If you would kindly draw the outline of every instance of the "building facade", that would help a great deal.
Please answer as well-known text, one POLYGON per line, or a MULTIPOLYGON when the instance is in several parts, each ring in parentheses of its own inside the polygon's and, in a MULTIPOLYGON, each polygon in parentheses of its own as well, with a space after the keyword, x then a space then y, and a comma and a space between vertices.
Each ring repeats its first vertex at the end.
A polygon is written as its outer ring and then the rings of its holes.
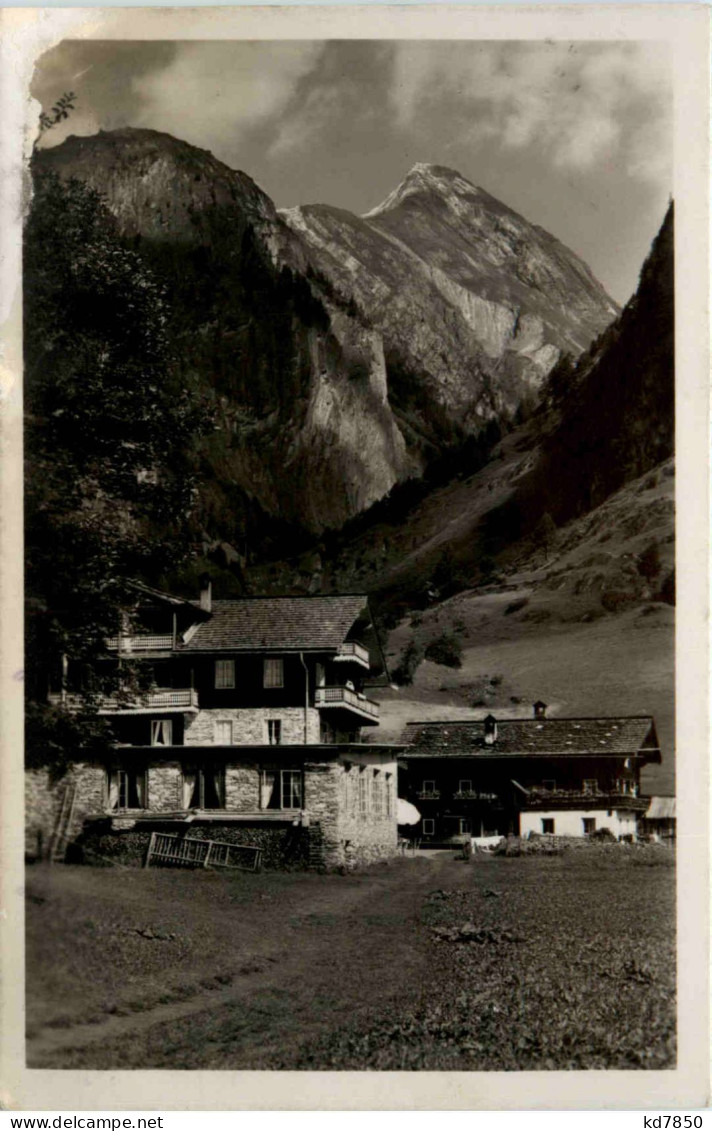
MULTIPOLYGON (((98 699, 98 712, 109 721, 114 739, 110 756, 93 757, 78 751, 76 763, 60 783, 52 782, 48 771, 28 772, 28 836, 46 852, 77 842, 89 853, 119 848, 130 859, 139 858, 152 830, 160 828, 230 840, 264 846, 266 862, 336 866, 385 858, 396 851, 397 747, 363 744, 361 729, 378 723, 379 707, 363 687, 382 657, 365 596, 272 597, 214 601, 207 580, 196 604, 140 585, 136 605, 107 644, 106 665, 120 669, 119 689, 98 699)), ((70 709, 79 703, 78 679, 70 661, 63 663, 58 685, 50 689, 50 701, 70 709)))
POLYGON ((533 718, 497 720, 491 715, 475 722, 410 722, 402 735, 401 794, 419 809, 422 820, 411 832, 426 845, 450 844, 467 837, 538 834, 583 837, 607 828, 617 838, 635 836, 638 818, 645 812, 649 799, 640 797, 640 772, 644 765, 662 760, 652 717, 580 718, 546 718, 545 705, 538 703, 533 718))

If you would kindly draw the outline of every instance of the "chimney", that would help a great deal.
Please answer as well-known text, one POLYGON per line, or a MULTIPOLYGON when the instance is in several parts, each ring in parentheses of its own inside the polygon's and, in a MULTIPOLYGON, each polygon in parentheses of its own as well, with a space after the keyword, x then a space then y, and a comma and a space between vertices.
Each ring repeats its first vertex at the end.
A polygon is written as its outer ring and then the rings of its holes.
POLYGON ((533 704, 534 718, 539 719, 546 718, 546 714, 547 704, 540 700, 539 700, 533 704))
POLYGON ((494 716, 490 714, 484 720, 484 740, 487 745, 493 745, 497 739, 497 722, 494 716))
POLYGON ((199 577, 200 587, 200 599, 199 603, 201 609, 207 612, 211 612, 212 596, 212 589, 211 580, 209 574, 205 573, 199 577))

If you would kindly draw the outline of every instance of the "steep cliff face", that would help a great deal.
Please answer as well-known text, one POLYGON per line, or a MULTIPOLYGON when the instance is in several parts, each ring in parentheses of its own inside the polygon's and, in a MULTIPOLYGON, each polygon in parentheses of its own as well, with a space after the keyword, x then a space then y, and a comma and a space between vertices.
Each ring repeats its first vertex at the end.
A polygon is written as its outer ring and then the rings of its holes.
POLYGON ((399 480, 416 470, 388 402, 382 341, 379 333, 335 304, 307 274, 307 254, 300 241, 282 221, 269 198, 245 174, 228 169, 208 153, 154 131, 125 129, 85 138, 73 138, 37 156, 36 169, 83 180, 101 193, 124 233, 165 284, 172 315, 171 335, 177 363, 187 381, 210 394, 214 402, 218 430, 205 444, 201 470, 203 482, 198 518, 216 534, 248 544, 258 541, 261 515, 313 531, 338 525, 385 494, 399 480))
POLYGON ((563 351, 578 353, 612 318, 616 309, 582 263, 562 245, 450 170, 419 165, 380 207, 364 218, 327 206, 302 207, 281 214, 248 175, 228 168, 207 152, 152 130, 122 129, 67 141, 36 156, 34 169, 83 180, 101 193, 125 236, 167 288, 175 363, 186 384, 212 397, 217 429, 203 445, 198 522, 214 537, 247 545, 257 557, 263 552, 265 521, 312 533, 339 527, 471 432, 517 407, 524 393, 538 387, 563 351))
POLYGON ((537 389, 563 352, 578 355, 616 316, 618 309, 576 254, 452 170, 433 165, 416 165, 397 189, 377 208, 361 217, 322 204, 285 210, 282 217, 309 244, 316 270, 324 275, 344 300, 353 303, 382 333, 388 357, 419 372, 437 401, 459 419, 472 422, 515 408, 524 393, 537 389))

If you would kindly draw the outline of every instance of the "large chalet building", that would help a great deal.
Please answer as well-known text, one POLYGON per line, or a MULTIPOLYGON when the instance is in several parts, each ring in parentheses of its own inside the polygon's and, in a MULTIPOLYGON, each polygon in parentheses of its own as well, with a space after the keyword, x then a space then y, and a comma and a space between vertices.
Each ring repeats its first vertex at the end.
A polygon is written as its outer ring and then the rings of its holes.
MULTIPOLYGON (((385 668, 365 595, 254 597, 214 601, 206 578, 197 603, 142 586, 136 586, 136 604, 107 646, 106 666, 119 666, 130 688, 135 668, 142 672, 143 691, 125 690, 100 698, 97 711, 110 722, 114 740, 110 757, 77 751, 77 761, 58 786, 41 770, 28 773, 28 830, 30 842, 44 841, 44 851, 61 851, 75 840, 99 853, 107 843, 115 850, 119 833, 123 854, 138 861, 152 830, 188 830, 195 835, 262 845, 266 862, 334 865, 375 860, 396 852, 397 746, 362 743, 362 729, 378 724, 379 706, 364 690, 374 667, 385 668)), ((65 661, 48 698, 71 709, 78 700, 73 685, 79 677, 65 661)))
POLYGON ((449 844, 467 835, 477 837, 538 834, 583 837, 605 828, 618 838, 635 837, 639 818, 644 815, 650 800, 640 796, 641 767, 662 761, 654 722, 651 717, 546 718, 546 704, 536 703, 533 718, 496 720, 492 714, 480 721, 410 722, 401 736, 404 749, 400 759, 400 792, 419 809, 422 819, 413 832, 426 845, 449 844))

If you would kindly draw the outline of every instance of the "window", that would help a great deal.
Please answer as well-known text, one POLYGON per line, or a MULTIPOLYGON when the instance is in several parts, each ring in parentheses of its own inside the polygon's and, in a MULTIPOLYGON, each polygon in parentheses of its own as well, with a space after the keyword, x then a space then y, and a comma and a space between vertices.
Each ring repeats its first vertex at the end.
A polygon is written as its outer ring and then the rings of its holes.
POLYGON ((233 725, 231 720, 219 720, 215 723, 214 734, 214 740, 216 745, 231 745, 233 741, 233 725))
POLYGON ((596 831, 596 818, 583 818, 583 831, 586 836, 590 835, 596 831))
POLYGON ((542 818, 542 834, 554 834, 555 830, 555 822, 553 818, 542 818))
POLYGON ((283 662, 282 658, 268 658, 264 660, 263 679, 263 686, 266 688, 279 688, 283 687, 283 662))
POLYGON ((183 807, 187 809, 220 809, 225 807, 224 794, 224 768, 209 763, 199 766, 185 766, 183 770, 183 807))
POLYGON ((278 770, 263 770, 261 775, 260 792, 260 808, 265 809, 300 809, 303 805, 303 778, 301 769, 282 769, 278 770))
POLYGON ((374 816, 379 818, 383 816, 383 787, 384 783, 380 771, 374 771, 374 775, 372 787, 372 809, 374 816))
POLYGON ((137 767, 115 766, 108 771, 108 799, 109 809, 113 811, 128 809, 143 809, 147 807, 146 771, 144 767, 137 767))
POLYGON ((598 784, 597 779, 585 779, 583 782, 583 792, 586 794, 592 794, 598 792, 598 784))
POLYGON ((388 773, 386 775, 385 788, 385 804, 386 816, 390 818, 393 814, 393 783, 392 774, 388 773))
POLYGON ((459 780, 458 791, 461 793, 472 792, 472 780, 459 780))
POLYGON ((215 689, 231 689, 235 687, 235 661, 231 659, 227 660, 215 660, 215 689))
POLYGON ((544 790, 553 792, 556 788, 556 783, 554 779, 543 779, 542 786, 544 790))
POLYGON ((423 836, 430 836, 434 835, 435 829, 435 824, 434 819, 423 819, 423 836))
POLYGON ((358 791, 359 807, 359 814, 364 817, 368 811, 368 779, 365 772, 362 768, 359 775, 359 787, 358 791))
POLYGON ((320 721, 320 741, 325 744, 333 744, 336 740, 336 734, 334 728, 328 720, 321 718, 320 721))
POLYGON ((470 831, 470 824, 468 820, 461 818, 459 821, 459 834, 468 834, 470 831))
POLYGON ((430 794, 435 792, 435 780, 424 780, 423 783, 423 793, 430 794))
POLYGON ((172 745, 172 720, 168 719, 151 720, 151 746, 168 746, 172 745))
POLYGON ((282 740, 282 722, 278 719, 269 719, 266 724, 267 726, 267 740, 269 745, 280 745, 282 740))

